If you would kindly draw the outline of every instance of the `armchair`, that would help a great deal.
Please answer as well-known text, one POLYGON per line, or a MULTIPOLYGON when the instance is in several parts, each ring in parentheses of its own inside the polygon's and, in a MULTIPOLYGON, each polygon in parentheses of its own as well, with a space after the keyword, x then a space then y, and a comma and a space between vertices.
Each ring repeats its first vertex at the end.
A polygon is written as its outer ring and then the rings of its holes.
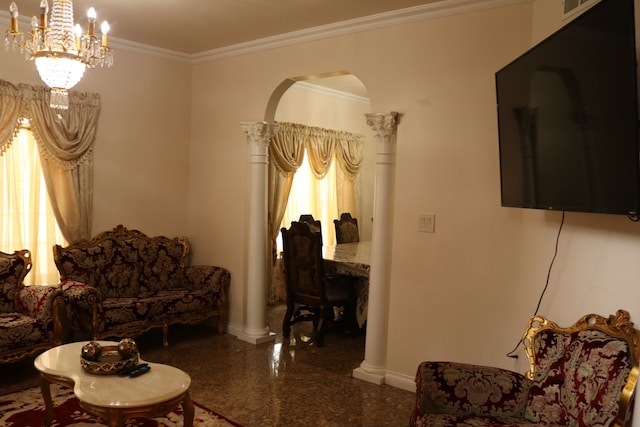
POLYGON ((522 341, 529 363, 529 370, 524 375, 504 369, 451 362, 424 362, 419 365, 416 377, 416 403, 409 422, 413 426, 494 426, 498 425, 521 426, 630 426, 631 408, 638 375, 638 362, 640 351, 638 344, 639 333, 629 320, 629 313, 620 309, 616 314, 606 318, 593 314, 585 315, 571 327, 563 328, 543 317, 538 316, 531 319, 522 341))
POLYGON ((46 286, 24 286, 24 279, 30 270, 32 264, 29 250, 19 250, 12 254, 0 252, 0 363, 10 363, 27 357, 39 351, 61 344, 62 338, 62 329, 61 316, 64 300, 61 292, 58 288, 46 286))

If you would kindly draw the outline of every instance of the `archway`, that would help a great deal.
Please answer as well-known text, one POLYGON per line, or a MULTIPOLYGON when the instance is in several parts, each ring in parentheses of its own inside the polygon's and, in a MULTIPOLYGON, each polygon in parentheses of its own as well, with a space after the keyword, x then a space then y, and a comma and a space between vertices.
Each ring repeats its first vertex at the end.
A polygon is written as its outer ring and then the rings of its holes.
MULTIPOLYGON (((311 76, 307 79, 301 78, 286 79, 274 92, 267 108, 266 116, 272 118, 268 121, 297 123, 303 125, 364 135, 364 159, 355 187, 357 207, 355 211, 358 215, 360 238, 366 241, 371 240, 373 209, 373 194, 375 175, 375 135, 365 121, 365 114, 372 112, 366 86, 353 74, 342 72, 311 76)), ((324 241, 331 244, 333 235, 324 241)), ((324 233, 329 231, 323 228, 324 233)))
MULTIPOLYGON (((373 209, 375 220, 372 233, 371 256, 365 360, 353 373, 354 377, 373 383, 383 384, 386 373, 386 356, 389 288, 394 196, 395 160, 398 113, 366 113, 366 123, 374 132, 377 143, 375 153, 375 205, 373 209)), ((269 142, 280 126, 275 120, 277 107, 284 93, 292 86, 306 78, 292 78, 284 81, 278 86, 270 98, 265 116, 266 121, 242 123, 250 148, 251 212, 249 224, 249 268, 247 296, 247 316, 243 333, 238 338, 254 343, 265 342, 268 338, 269 332, 266 326, 266 304, 267 276, 264 267, 267 257, 267 196, 266 186, 269 142)), ((334 76, 349 74, 342 72, 324 76, 334 76)), ((321 76, 310 76, 305 79, 323 78, 321 76)))

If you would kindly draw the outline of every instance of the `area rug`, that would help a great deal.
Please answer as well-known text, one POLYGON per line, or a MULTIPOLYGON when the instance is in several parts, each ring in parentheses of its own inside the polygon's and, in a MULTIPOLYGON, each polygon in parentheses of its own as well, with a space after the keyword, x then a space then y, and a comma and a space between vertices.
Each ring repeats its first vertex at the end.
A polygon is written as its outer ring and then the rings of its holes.
MULTIPOLYGON (((45 406, 39 387, 33 387, 16 392, 0 396, 0 427, 42 427, 45 416, 45 406)), ((51 427, 95 427, 106 426, 105 421, 84 411, 80 406, 71 389, 52 384, 51 391, 54 407, 54 418, 51 427)), ((213 411, 199 404, 194 402, 195 409, 194 426, 213 427, 241 427, 240 425, 213 411)), ((183 427, 182 408, 178 408, 165 417, 153 419, 134 418, 125 423, 126 427, 183 427)))

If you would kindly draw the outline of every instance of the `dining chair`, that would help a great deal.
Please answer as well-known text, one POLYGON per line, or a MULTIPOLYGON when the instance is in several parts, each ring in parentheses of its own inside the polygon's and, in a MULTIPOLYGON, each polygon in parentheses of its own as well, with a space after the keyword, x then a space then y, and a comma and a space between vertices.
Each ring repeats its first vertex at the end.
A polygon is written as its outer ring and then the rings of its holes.
POLYGON ((341 213, 340 220, 336 219, 334 221, 336 237, 336 244, 349 243, 354 243, 359 242, 359 235, 357 219, 352 217, 350 213, 341 213))
POLYGON ((319 220, 315 220, 312 214, 301 214, 299 218, 299 222, 307 224, 313 231, 321 232, 319 233, 322 234, 322 230, 321 221, 319 220))
POLYGON ((282 228, 283 250, 286 292, 286 303, 287 307, 283 322, 283 337, 289 337, 291 330, 291 326, 299 322, 309 321, 313 322, 314 343, 319 347, 324 345, 324 336, 330 327, 355 324, 355 311, 357 296, 352 278, 347 276, 327 276, 324 272, 321 237, 320 232, 312 230, 307 224, 300 222, 292 222, 290 229, 282 228), (343 307, 345 314, 343 320, 336 319, 333 307, 343 307))

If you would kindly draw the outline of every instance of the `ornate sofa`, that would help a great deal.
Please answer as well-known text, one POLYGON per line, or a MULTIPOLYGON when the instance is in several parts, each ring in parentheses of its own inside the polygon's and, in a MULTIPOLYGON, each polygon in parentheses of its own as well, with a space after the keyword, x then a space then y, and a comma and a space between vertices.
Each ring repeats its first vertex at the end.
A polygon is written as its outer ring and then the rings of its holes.
POLYGON ((90 241, 82 241, 63 248, 57 244, 53 249, 54 260, 61 276, 61 288, 67 303, 69 324, 72 330, 88 333, 95 339, 110 337, 134 337, 152 328, 163 327, 163 346, 168 346, 168 326, 177 323, 192 324, 199 323, 212 316, 218 316, 218 332, 223 332, 227 288, 231 274, 225 269, 217 266, 199 265, 189 266, 190 246, 187 237, 168 238, 163 236, 149 237, 137 230, 129 230, 119 224, 115 229, 100 234, 90 241))
POLYGON ((24 286, 24 279, 30 270, 32 264, 30 250, 19 250, 12 254, 0 252, 0 363, 10 363, 27 357, 45 349, 61 344, 62 336, 62 329, 61 316, 64 303, 61 291, 55 287, 45 286, 24 286))
POLYGON ((631 408, 638 375, 639 333, 629 320, 629 313, 619 309, 616 314, 606 318, 592 314, 584 316, 574 325, 564 329, 542 317, 532 317, 522 342, 529 360, 529 371, 524 375, 504 369, 449 362, 424 362, 419 365, 416 377, 417 393, 415 406, 409 422, 413 426, 526 426, 621 426, 630 425, 631 408))

